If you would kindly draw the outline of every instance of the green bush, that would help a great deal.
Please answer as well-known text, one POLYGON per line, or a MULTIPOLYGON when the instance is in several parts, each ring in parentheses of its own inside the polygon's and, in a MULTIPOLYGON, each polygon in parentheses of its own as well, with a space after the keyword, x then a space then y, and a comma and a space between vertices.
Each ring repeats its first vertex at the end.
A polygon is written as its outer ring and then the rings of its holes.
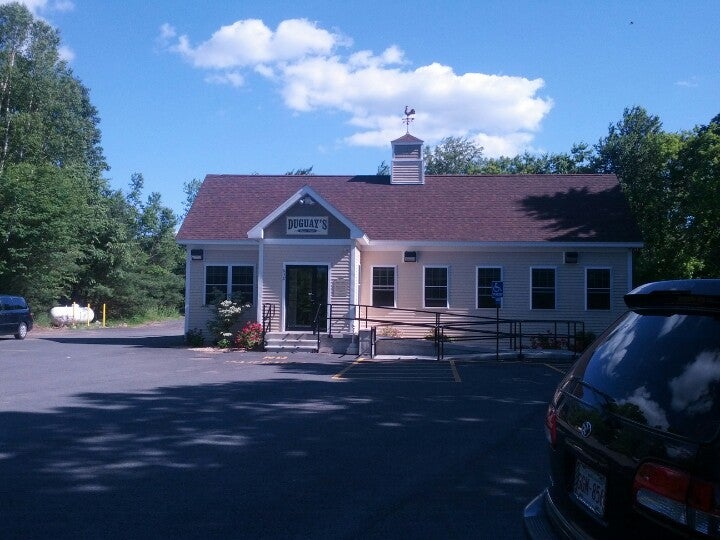
POLYGON ((579 332, 575 334, 575 338, 573 350, 579 353, 584 351, 591 344, 595 341, 596 335, 592 332, 579 332))
POLYGON ((186 332, 185 337, 186 344, 191 347, 202 347, 204 344, 204 337, 202 331, 198 329, 193 329, 186 332))

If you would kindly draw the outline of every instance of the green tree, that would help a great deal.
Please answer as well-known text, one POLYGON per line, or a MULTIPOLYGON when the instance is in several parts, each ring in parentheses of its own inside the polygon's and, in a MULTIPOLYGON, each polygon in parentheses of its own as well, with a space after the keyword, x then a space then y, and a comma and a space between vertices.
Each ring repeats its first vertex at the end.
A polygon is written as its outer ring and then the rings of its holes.
POLYGON ((107 168, 100 144, 99 118, 86 89, 59 57, 59 35, 43 21, 35 20, 24 6, 14 3, 0 6, 0 289, 25 295, 39 313, 59 301, 74 300, 95 305, 107 303, 115 315, 135 315, 154 309, 177 308, 182 305, 184 265, 184 254, 173 238, 177 220, 172 211, 164 206, 157 192, 143 198, 144 180, 141 174, 132 175, 127 196, 109 189, 102 175, 107 168))
POLYGON ((590 160, 592 153, 587 144, 581 143, 574 145, 570 153, 557 153, 553 154, 547 153, 537 155, 526 152, 520 155, 513 157, 502 156, 498 158, 484 158, 478 166, 476 174, 576 174, 590 171, 590 160))
POLYGON ((184 283, 184 251, 175 241, 174 236, 177 220, 171 209, 163 206, 160 195, 155 192, 143 199, 144 179, 142 174, 136 173, 131 176, 127 196, 120 191, 107 193, 97 222, 101 224, 96 230, 96 240, 88 249, 85 272, 75 294, 96 305, 107 304, 111 316, 132 317, 152 311, 174 310, 182 306, 184 283))
POLYGON ((64 294, 76 280, 81 249, 77 241, 77 217, 83 223, 83 210, 87 200, 75 189, 75 181, 70 170, 57 171, 52 167, 27 164, 8 164, 0 179, 0 288, 26 296, 33 304, 41 306, 51 305, 53 299, 64 294))
POLYGON ((195 200, 202 184, 202 181, 194 177, 191 181, 187 181, 183 183, 183 191, 185 195, 185 200, 183 204, 183 213, 180 219, 184 219, 187 215, 195 200))
POLYGON ((314 175, 313 170, 313 166, 309 166, 311 167, 294 169, 286 172, 285 175, 314 175))
POLYGON ((481 165, 483 148, 477 145, 466 137, 457 137, 451 136, 442 139, 438 145, 433 148, 426 146, 424 151, 426 162, 426 174, 430 175, 453 174, 476 174, 481 165))
POLYGON ((101 175, 107 167, 100 146, 97 112, 90 103, 87 91, 58 57, 59 38, 56 31, 42 21, 35 20, 24 6, 14 3, 0 6, 0 262, 0 289, 21 292, 39 309, 43 309, 59 298, 68 295, 82 270, 86 245, 93 239, 96 213, 106 184, 101 175))
POLYGON ((659 117, 648 114, 641 106, 624 110, 622 120, 609 126, 608 135, 595 145, 596 152, 591 161, 593 170, 599 173, 613 173, 617 175, 632 211, 637 220, 646 245, 637 260, 636 277, 640 282, 683 276, 684 261, 687 257, 686 248, 682 240, 683 223, 678 208, 677 187, 670 173, 670 165, 676 157, 681 145, 681 135, 664 133, 659 117))
POLYGON ((677 204, 677 217, 675 221, 683 231, 680 237, 684 255, 681 272, 687 277, 717 277, 720 272, 720 114, 707 125, 698 127, 684 138, 682 146, 671 168, 672 183, 677 204))

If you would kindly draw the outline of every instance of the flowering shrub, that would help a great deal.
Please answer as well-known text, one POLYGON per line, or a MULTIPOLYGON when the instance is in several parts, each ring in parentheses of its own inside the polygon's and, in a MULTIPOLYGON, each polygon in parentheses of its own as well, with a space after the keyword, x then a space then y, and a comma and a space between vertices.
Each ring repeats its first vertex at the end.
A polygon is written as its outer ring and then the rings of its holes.
POLYGON ((255 322, 248 322, 243 328, 235 337, 235 346, 239 348, 243 348, 247 350, 253 350, 261 348, 263 343, 262 328, 262 324, 255 322))
POLYGON ((531 338, 531 347, 534 349, 568 349, 568 343, 566 338, 560 338, 556 337, 549 331, 545 334, 539 334, 531 338))
POLYGON ((237 324, 244 311, 250 307, 250 304, 241 304, 228 300, 224 300, 215 305, 215 316, 208 324, 208 328, 213 336, 216 343, 223 348, 229 347, 231 342, 233 326, 237 324))
POLYGON ((403 336, 401 332, 398 328, 391 326, 380 326, 377 331, 377 335, 381 337, 394 338, 398 338, 403 336))

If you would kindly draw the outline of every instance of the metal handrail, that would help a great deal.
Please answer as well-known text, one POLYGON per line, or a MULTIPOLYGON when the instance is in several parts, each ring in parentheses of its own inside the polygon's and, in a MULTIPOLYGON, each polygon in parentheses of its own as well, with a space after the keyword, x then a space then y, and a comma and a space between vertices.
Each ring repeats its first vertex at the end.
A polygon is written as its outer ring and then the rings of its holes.
POLYGON ((272 331, 272 319, 274 318, 276 311, 276 304, 268 303, 264 303, 262 306, 262 337, 263 345, 266 345, 266 334, 272 331))
POLYGON ((453 337, 452 340, 463 341, 490 339, 496 340, 496 357, 498 356, 500 339, 508 339, 510 348, 518 352, 519 357, 523 357, 523 324, 553 324, 553 331, 551 335, 554 339, 565 338, 573 345, 573 352, 576 353, 577 337, 580 332, 584 333, 585 321, 554 319, 517 319, 483 316, 447 311, 440 312, 431 310, 372 306, 360 304, 342 304, 348 315, 334 316, 333 304, 328 304, 328 326, 331 334, 333 320, 341 320, 358 321, 371 329, 371 353, 374 354, 377 335, 376 328, 380 326, 409 326, 432 329, 438 360, 444 358, 446 330, 455 330, 475 335, 460 337, 453 337), (432 315, 434 322, 412 322, 369 316, 369 309, 399 313, 424 314, 432 315), (566 334, 558 333, 558 324, 567 325, 566 334), (495 331, 489 331, 479 327, 496 324, 495 331), (443 323, 442 317, 460 319, 443 323), (500 324, 507 325, 507 332, 500 331, 500 324))
MULTIPOLYGON (((318 303, 312 325, 313 331, 313 335, 316 335, 317 342, 316 345, 316 352, 319 352, 320 348, 320 333, 319 324, 321 309, 324 306, 330 306, 331 309, 332 304, 323 305, 322 303, 318 303)), ((327 316, 326 319, 327 322, 327 316)))
MULTIPOLYGON (((554 319, 516 319, 475 315, 448 311, 441 312, 424 309, 382 307, 360 304, 318 304, 313 321, 313 333, 316 337, 316 351, 320 351, 320 315, 324 306, 327 310, 326 317, 328 336, 332 337, 333 321, 356 321, 371 330, 371 356, 375 355, 377 336, 377 328, 384 326, 403 326, 429 329, 432 333, 438 361, 444 358, 446 340, 451 339, 455 341, 470 341, 495 340, 496 357, 498 357, 500 340, 508 340, 509 349, 518 352, 518 357, 522 358, 525 345, 522 338, 537 337, 537 333, 525 334, 523 328, 533 324, 552 325, 552 331, 548 335, 555 340, 567 339, 567 345, 577 355, 578 334, 585 333, 585 321, 554 319), (370 315, 370 310, 383 311, 393 314, 428 314, 427 321, 409 321, 370 315), (462 332, 462 336, 448 336, 448 332, 462 332), (564 325, 566 329, 565 333, 559 332, 559 325, 564 325), (496 327, 491 330, 484 328, 491 325, 496 327), (501 326, 508 329, 502 331, 501 326), (337 311, 343 312, 336 316, 337 311)), ((263 304, 263 342, 267 332, 271 332, 272 322, 277 310, 276 304, 263 304)))

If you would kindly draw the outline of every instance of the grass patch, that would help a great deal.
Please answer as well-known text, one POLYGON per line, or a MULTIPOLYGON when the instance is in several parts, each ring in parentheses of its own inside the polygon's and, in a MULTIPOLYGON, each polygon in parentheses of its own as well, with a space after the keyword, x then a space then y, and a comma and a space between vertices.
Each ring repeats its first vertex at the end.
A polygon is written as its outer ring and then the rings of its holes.
MULTIPOLYGON (((137 326, 155 322, 159 322, 171 320, 176 320, 182 318, 182 315, 176 310, 168 308, 150 308, 147 312, 122 319, 106 320, 106 326, 137 326)), ((96 314, 96 318, 101 321, 102 315, 103 314, 96 314)))
MULTIPOLYGON (((171 321, 180 319, 184 316, 177 310, 168 308, 163 309, 153 308, 146 312, 129 317, 120 318, 108 317, 105 322, 105 327, 120 327, 141 326, 157 322, 171 321)), ((95 319, 89 325, 86 323, 79 323, 65 327, 79 330, 86 329, 92 329, 102 327, 102 310, 95 310, 95 319)), ((39 313, 34 313, 34 326, 40 328, 54 328, 48 312, 43 312, 39 313)))

